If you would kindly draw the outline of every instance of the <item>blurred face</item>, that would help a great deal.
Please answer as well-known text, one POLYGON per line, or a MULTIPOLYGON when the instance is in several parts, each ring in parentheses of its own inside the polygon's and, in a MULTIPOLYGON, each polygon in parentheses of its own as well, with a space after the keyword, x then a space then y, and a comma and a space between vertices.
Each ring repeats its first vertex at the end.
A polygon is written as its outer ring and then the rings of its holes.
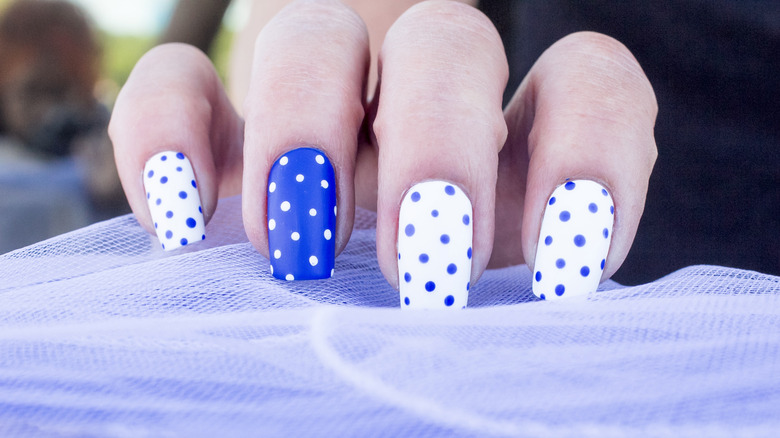
POLYGON ((86 125, 94 104, 91 95, 85 93, 82 86, 73 80, 52 60, 41 57, 32 57, 25 59, 20 59, 9 66, 4 86, 0 92, 0 105, 2 105, 7 133, 18 138, 33 149, 47 154, 62 155, 68 152, 70 142, 86 125))

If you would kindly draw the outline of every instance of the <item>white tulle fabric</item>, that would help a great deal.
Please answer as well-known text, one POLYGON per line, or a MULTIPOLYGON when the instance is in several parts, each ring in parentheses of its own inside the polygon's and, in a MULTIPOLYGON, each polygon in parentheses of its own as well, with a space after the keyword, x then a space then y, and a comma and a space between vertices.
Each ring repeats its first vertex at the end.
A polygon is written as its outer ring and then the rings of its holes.
POLYGON ((335 279, 312 282, 281 282, 270 277, 267 261, 248 243, 241 224, 240 199, 222 200, 203 242, 168 254, 128 215, 0 256, 0 436, 407 436, 561 436, 584 437, 637 436, 775 436, 780 426, 780 278, 719 267, 693 266, 643 286, 625 287, 609 282, 585 299, 543 303, 532 296, 530 272, 523 266, 487 272, 471 291, 468 310, 460 311, 400 311, 398 295, 380 275, 375 256, 374 215, 360 210, 348 249, 337 258, 335 279))

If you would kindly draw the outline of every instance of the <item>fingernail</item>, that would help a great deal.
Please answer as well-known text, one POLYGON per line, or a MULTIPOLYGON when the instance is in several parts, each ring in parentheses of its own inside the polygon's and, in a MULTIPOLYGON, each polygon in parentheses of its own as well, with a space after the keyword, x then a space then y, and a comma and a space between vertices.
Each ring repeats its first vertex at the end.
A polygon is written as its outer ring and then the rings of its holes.
POLYGON ((443 181, 427 181, 414 185, 406 194, 400 206, 397 249, 401 308, 422 309, 466 308, 470 286, 472 247, 472 206, 470 200, 456 185, 443 181))
POLYGON ((155 155, 146 162, 143 178, 146 192, 148 206, 153 220, 157 236, 164 250, 172 250, 205 239, 205 225, 200 198, 193 170, 189 160, 183 153, 172 151, 165 151, 155 155))
POLYGON ((334 169, 327 157, 323 152, 313 148, 304 147, 289 151, 280 157, 271 168, 268 181, 267 215, 268 221, 268 236, 271 272, 274 277, 285 280, 306 280, 331 278, 334 274, 336 217, 337 213, 334 169))
POLYGON ((610 244, 614 217, 614 203, 608 191, 598 183, 588 180, 568 181, 555 189, 548 201, 544 212, 534 264, 533 292, 538 298, 545 299, 585 295, 596 290, 601 278, 610 244))

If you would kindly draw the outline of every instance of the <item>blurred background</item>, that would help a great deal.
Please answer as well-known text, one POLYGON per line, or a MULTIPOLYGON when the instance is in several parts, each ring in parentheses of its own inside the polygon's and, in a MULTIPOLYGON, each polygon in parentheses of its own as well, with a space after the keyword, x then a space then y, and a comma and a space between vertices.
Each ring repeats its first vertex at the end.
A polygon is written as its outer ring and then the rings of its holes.
MULTIPOLYGON (((120 187, 106 130, 112 106, 118 93, 138 59, 151 47, 165 40, 188 38, 172 19, 175 14, 180 20, 193 20, 185 13, 177 12, 177 0, 91 0, 53 1, 0 0, 0 254, 130 211, 120 187)), ((200 2, 184 0, 179 7, 186 8, 197 3, 209 3, 219 11, 211 14, 211 22, 201 22, 199 27, 207 39, 203 41, 191 41, 208 52, 221 76, 225 79, 230 49, 236 29, 240 27, 249 7, 249 0, 200 2), (203 32, 203 26, 215 29, 203 32)))

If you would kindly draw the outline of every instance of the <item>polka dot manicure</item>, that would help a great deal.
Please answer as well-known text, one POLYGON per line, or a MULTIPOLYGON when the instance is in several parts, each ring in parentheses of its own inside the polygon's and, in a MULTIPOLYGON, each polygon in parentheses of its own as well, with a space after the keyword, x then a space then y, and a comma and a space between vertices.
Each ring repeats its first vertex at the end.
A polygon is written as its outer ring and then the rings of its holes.
POLYGON ((194 173, 189 160, 183 153, 171 151, 157 153, 146 162, 143 174, 143 181, 147 196, 147 202, 155 226, 156 232, 162 248, 167 251, 173 250, 205 239, 205 226, 199 194, 196 187, 194 173))
POLYGON ((473 225, 472 205, 467 196, 456 185, 443 181, 426 181, 415 185, 407 192, 402 202, 399 215, 398 242, 398 256, 400 304, 403 309, 462 309, 467 305, 471 268, 473 225))
POLYGON ((552 194, 545 209, 534 263, 533 288, 534 294, 542 299, 551 300, 566 297, 587 295, 598 287, 611 241, 614 213, 614 203, 608 191, 598 183, 588 180, 572 180, 558 187, 552 194))
POLYGON ((336 205, 335 177, 332 165, 323 152, 313 148, 299 148, 287 152, 276 161, 270 171, 267 188, 267 224, 271 272, 274 277, 287 281, 331 278, 334 273, 335 249, 335 233, 337 212, 336 205))

